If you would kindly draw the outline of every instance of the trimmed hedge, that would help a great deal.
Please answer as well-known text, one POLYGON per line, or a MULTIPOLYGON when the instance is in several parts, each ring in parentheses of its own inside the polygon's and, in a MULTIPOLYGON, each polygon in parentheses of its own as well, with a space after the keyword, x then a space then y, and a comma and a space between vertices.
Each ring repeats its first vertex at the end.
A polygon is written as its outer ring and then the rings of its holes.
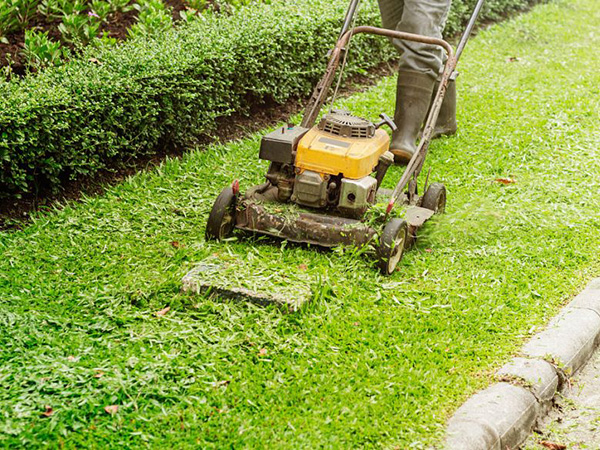
MULTIPOLYGON (((89 49, 79 58, 59 67, 51 68, 39 74, 10 82, 0 81, 0 196, 4 197, 33 192, 42 187, 57 188, 65 179, 86 176, 110 165, 120 164, 165 145, 172 146, 187 146, 214 127, 216 119, 264 101, 282 102, 291 97, 308 94, 324 69, 326 52, 334 44, 346 7, 346 0, 296 0, 268 5, 258 4, 241 8, 229 16, 210 16, 152 38, 130 40, 115 48, 89 49)), ((352 43, 354 59, 348 72, 364 70, 395 55, 386 41, 375 37, 361 36, 352 43)), ((490 0, 482 17, 495 19, 504 12, 525 7, 535 0, 490 0)), ((448 34, 454 34, 470 13, 474 0, 455 0, 447 26, 448 34)), ((363 0, 358 23, 379 24, 379 14, 375 0, 363 0)))

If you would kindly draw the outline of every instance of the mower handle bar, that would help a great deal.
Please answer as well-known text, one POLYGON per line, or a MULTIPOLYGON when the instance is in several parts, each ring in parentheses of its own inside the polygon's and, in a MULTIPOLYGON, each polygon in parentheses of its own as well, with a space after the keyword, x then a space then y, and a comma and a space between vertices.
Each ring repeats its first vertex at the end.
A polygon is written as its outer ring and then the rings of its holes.
POLYGON ((450 44, 444 40, 427 36, 368 26, 361 26, 349 29, 359 0, 352 0, 348 8, 340 36, 330 55, 329 62, 325 73, 315 88, 306 108, 301 125, 306 128, 311 128, 314 124, 326 99, 327 94, 332 84, 335 73, 340 62, 341 55, 350 39, 355 34, 364 33, 440 46, 446 51, 447 58, 437 92, 426 120, 419 146, 409 162, 401 178, 395 187, 390 198, 386 212, 389 213, 403 190, 408 184, 411 178, 417 178, 422 168, 450 78, 465 47, 484 2, 484 0, 478 0, 470 19, 455 52, 450 44))
POLYGON ((342 38, 343 35, 347 32, 351 25, 353 21, 355 14, 357 8, 360 0, 351 0, 345 15, 344 22, 339 35, 338 40, 342 38))
POLYGON ((352 35, 363 33, 371 34, 429 44, 440 46, 446 51, 448 57, 445 66, 447 69, 453 58, 453 50, 450 44, 441 39, 393 30, 385 29, 369 26, 360 26, 348 30, 339 38, 333 50, 331 51, 328 65, 325 73, 315 88, 306 108, 301 125, 302 127, 309 128, 313 126, 326 99, 327 93, 331 86, 343 52, 352 35))
POLYGON ((301 125, 306 128, 311 128, 314 124, 326 99, 327 94, 333 81, 336 69, 338 68, 342 52, 352 35, 362 33, 372 34, 440 46, 447 52, 447 58, 439 88, 437 92, 430 112, 427 118, 426 123, 419 146, 406 168, 400 180, 393 191, 388 204, 388 214, 392 208, 400 194, 412 176, 417 176, 424 162, 426 153, 448 84, 450 77, 456 66, 456 60, 452 46, 444 40, 421 35, 368 26, 359 26, 345 32, 339 40, 331 53, 326 72, 315 88, 307 106, 301 125))

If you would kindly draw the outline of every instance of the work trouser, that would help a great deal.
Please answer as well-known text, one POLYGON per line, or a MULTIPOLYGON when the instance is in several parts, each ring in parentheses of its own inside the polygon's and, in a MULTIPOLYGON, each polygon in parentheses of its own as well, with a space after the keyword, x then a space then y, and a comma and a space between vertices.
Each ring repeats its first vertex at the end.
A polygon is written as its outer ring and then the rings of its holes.
MULTIPOLYGON (((442 33, 450 8, 451 0, 378 0, 383 27, 389 29, 437 38, 442 38, 442 33)), ((438 46, 397 39, 392 39, 392 43, 400 53, 400 71, 410 71, 426 73, 436 80, 440 74, 445 60, 444 50, 438 46)))

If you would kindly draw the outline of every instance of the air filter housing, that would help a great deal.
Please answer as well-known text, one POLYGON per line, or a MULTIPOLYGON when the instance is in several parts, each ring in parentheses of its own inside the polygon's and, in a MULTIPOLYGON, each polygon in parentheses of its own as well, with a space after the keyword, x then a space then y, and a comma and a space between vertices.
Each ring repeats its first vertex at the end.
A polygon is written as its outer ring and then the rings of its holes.
POLYGON ((353 138, 373 138, 376 129, 373 123, 365 119, 351 115, 348 111, 340 110, 333 110, 322 118, 318 125, 318 129, 338 136, 353 138))

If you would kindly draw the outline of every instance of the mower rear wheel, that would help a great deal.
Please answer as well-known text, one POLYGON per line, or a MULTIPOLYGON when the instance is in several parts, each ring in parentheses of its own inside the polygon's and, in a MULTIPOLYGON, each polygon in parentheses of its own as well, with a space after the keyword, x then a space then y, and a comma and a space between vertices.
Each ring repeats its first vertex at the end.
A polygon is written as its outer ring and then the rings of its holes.
POLYGON ((386 225, 379 239, 379 245, 377 249, 377 265, 383 275, 391 275, 394 271, 401 260, 403 255, 408 234, 408 226, 405 220, 397 218, 392 218, 386 225))
POLYGON ((446 190, 445 186, 441 183, 432 183, 427 189, 423 197, 421 207, 434 211, 435 214, 440 214, 444 213, 446 204, 446 190))
POLYGON ((219 194, 214 203, 207 222, 206 231, 205 235, 207 240, 221 240, 231 235, 235 225, 235 208, 237 198, 233 191, 232 187, 228 186, 219 194))

